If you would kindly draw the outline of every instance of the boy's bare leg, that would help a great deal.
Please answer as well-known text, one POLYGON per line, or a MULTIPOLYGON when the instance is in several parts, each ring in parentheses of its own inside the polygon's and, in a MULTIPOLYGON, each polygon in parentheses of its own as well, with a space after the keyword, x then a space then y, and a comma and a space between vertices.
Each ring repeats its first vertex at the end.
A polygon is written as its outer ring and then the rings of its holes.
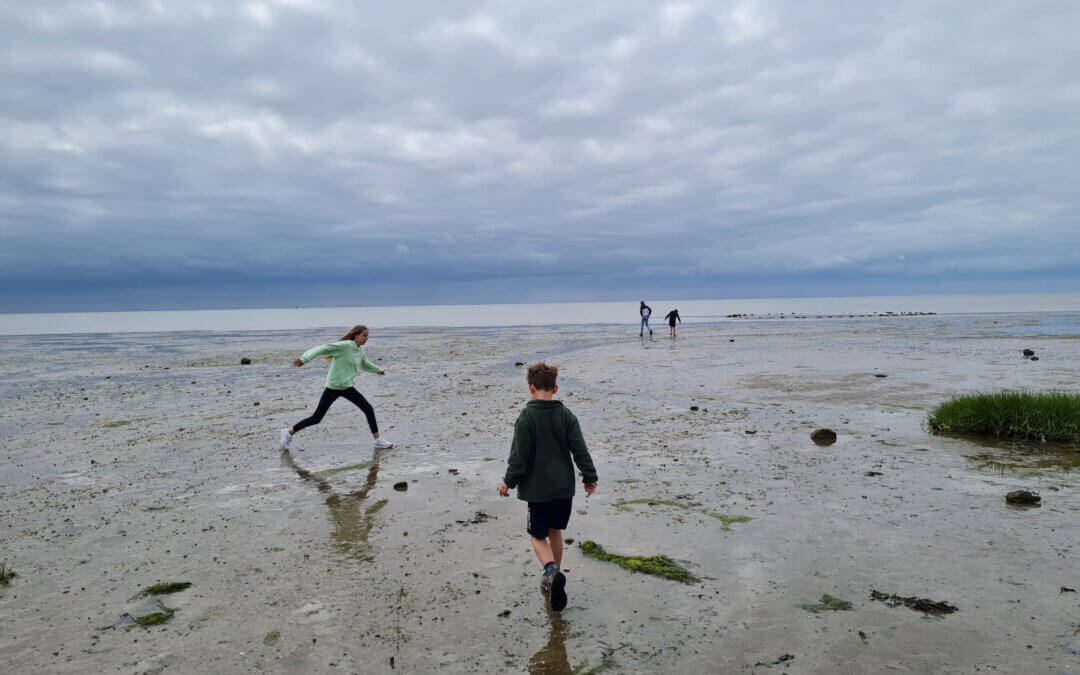
MULTIPOLYGON (((543 566, 550 562, 555 561, 557 565, 559 561, 554 556, 552 546, 547 539, 541 539, 534 537, 530 537, 534 551, 541 565, 543 566)), ((560 535, 559 542, 559 556, 561 560, 562 548, 562 540, 560 535)))
POLYGON ((561 570, 561 564, 564 548, 563 536, 561 530, 553 529, 549 529, 548 534, 548 540, 550 543, 550 549, 557 567, 561 570))

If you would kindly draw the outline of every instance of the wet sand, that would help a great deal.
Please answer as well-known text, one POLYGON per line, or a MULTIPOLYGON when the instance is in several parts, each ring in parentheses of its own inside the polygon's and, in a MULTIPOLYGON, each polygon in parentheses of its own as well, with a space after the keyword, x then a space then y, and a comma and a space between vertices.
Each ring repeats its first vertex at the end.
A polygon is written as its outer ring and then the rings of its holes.
POLYGON ((321 363, 287 367, 302 349, 338 337, 333 331, 0 337, 3 396, 0 560, 19 575, 0 591, 0 672, 592 672, 1080 672, 1080 596, 1061 587, 1079 589, 1077 453, 1051 452, 1034 458, 1009 448, 928 434, 922 425, 929 408, 952 394, 1009 387, 1074 389, 1080 377, 1080 330, 1074 317, 987 316, 684 323, 673 341, 662 328, 645 341, 627 327, 374 330, 367 354, 389 374, 358 379, 395 447, 375 455, 360 411, 339 400, 322 423, 295 436, 292 453, 277 450, 277 432, 313 410, 326 371, 321 363), (516 414, 527 399, 520 362, 543 358, 561 366, 560 396, 579 416, 600 475, 600 489, 588 501, 579 492, 567 536, 625 555, 667 554, 703 580, 686 586, 583 557, 576 543, 565 554, 570 604, 560 616, 546 610, 525 528, 525 504, 496 496, 516 414), (940 618, 869 599, 871 590, 949 601, 960 611, 940 618), (853 602, 852 611, 811 613, 801 608, 826 593, 853 602), (1014 488, 1041 492, 1041 508, 1009 508, 1003 495, 1014 488), (177 610, 167 623, 132 628, 128 619, 163 606, 177 610), (191 581, 190 589, 170 595, 134 598, 151 583, 191 581), (835 445, 816 446, 808 436, 818 426, 838 431, 835 445), (704 511, 752 519, 727 525, 704 511), (1024 347, 1037 350, 1038 362, 1020 357, 1024 347))

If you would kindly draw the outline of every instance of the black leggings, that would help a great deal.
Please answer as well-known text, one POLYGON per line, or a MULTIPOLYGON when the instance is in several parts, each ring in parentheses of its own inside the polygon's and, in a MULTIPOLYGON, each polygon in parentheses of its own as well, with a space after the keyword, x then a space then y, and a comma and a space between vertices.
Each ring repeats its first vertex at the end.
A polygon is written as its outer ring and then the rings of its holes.
POLYGON ((293 428, 293 433, 297 432, 306 427, 319 424, 332 404, 338 397, 342 397, 353 403, 362 410, 365 415, 372 434, 378 434, 378 428, 373 407, 356 388, 350 387, 343 390, 325 388, 321 396, 315 412, 309 417, 295 424, 293 428))

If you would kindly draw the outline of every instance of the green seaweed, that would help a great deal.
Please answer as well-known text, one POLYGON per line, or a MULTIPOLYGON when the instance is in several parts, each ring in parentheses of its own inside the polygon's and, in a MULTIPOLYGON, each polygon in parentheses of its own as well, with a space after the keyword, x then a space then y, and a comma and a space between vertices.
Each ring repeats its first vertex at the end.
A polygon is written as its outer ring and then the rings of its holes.
POLYGON ((366 509, 366 514, 369 516, 373 515, 379 512, 382 508, 386 506, 389 501, 388 499, 381 499, 366 509))
POLYGON ((851 602, 824 593, 820 603, 814 604, 802 604, 801 608, 812 613, 819 613, 825 611, 843 611, 852 610, 853 606, 851 602))
POLYGON ((264 638, 263 643, 266 645, 272 645, 278 642, 280 638, 280 631, 276 630, 268 632, 264 638))
POLYGON ((580 545, 584 555, 600 560, 614 563, 629 571, 647 574, 664 578, 686 584, 696 583, 700 580, 690 573, 687 569, 665 555, 643 556, 626 556, 605 551, 602 546, 591 540, 587 540, 580 545))
POLYGON ((128 420, 116 420, 103 423, 102 427, 109 428, 115 428, 119 427, 124 426, 130 423, 128 420))
POLYGON ((154 612, 135 618, 135 623, 140 626, 146 628, 164 623, 171 619, 175 612, 175 609, 162 606, 160 611, 154 612))
POLYGON ((730 525, 734 523, 744 523, 749 522, 753 519, 751 517, 739 515, 735 516, 704 510, 701 512, 721 521, 723 531, 730 531, 731 529, 730 525))
POLYGON ((0 586, 5 586, 9 585, 10 581, 17 576, 15 572, 7 568, 5 564, 0 564, 0 586))
POLYGON ((698 509, 686 504, 677 501, 646 498, 645 499, 627 500, 614 503, 614 507, 621 510, 632 511, 630 506, 635 505, 662 506, 670 506, 689 511, 701 513, 721 521, 723 531, 730 531, 732 523, 743 523, 751 521, 750 517, 741 515, 735 516, 710 511, 706 509, 698 509))
POLYGON ((366 462, 339 467, 331 468, 316 472, 311 475, 318 477, 325 477, 349 471, 368 469, 371 465, 371 461, 366 462))
POLYGON ((185 590, 191 586, 192 582, 163 582, 148 587, 139 592, 135 597, 140 598, 147 597, 151 595, 161 595, 179 592, 185 590))

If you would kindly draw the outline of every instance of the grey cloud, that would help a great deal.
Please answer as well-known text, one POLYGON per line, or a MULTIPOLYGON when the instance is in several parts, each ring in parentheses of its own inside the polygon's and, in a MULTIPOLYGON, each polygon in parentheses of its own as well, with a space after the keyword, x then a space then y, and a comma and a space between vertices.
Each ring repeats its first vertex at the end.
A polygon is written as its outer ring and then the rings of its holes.
POLYGON ((159 284, 179 298, 184 284, 311 285, 362 270, 396 279, 395 296, 423 303, 435 284, 483 296, 484 284, 523 289, 534 269, 570 289, 608 293, 639 273, 651 284, 677 277, 685 294, 715 293, 717 274, 789 294, 811 287, 834 288, 840 278, 904 290, 946 270, 963 270, 970 280, 994 274, 1066 280, 1080 242, 1074 181, 1080 146, 1072 127, 1080 109, 1079 48, 1072 35, 1080 7, 1069 2, 851 4, 766 2, 698 3, 600 2, 562 12, 540 3, 451 2, 366 7, 330 0, 222 3, 8 2, 0 11, 0 225, 7 245, 0 252, 1 309, 27 305, 16 289, 33 281, 77 294, 97 280, 159 284))

